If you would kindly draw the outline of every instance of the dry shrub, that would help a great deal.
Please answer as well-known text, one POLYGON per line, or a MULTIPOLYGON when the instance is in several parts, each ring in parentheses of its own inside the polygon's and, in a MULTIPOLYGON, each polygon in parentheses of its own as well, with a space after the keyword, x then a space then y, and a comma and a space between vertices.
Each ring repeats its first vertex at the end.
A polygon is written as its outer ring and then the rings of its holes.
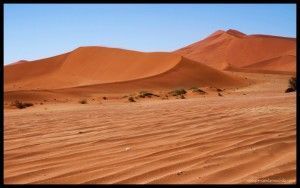
POLYGON ((292 92, 296 91, 296 77, 291 77, 288 82, 288 87, 285 92, 288 93, 288 92, 292 92))
POLYGON ((192 92, 201 94, 205 94, 207 93, 199 88, 194 88, 193 87, 192 92))
POLYGON ((129 97, 128 100, 130 102, 136 102, 133 97, 129 97))
POLYGON ((178 89, 174 90, 168 93, 171 94, 173 96, 183 95, 187 93, 186 90, 182 89, 178 89))
POLYGON ((181 99, 185 99, 185 96, 184 95, 180 95, 179 99, 180 98, 181 99))
POLYGON ((82 104, 87 104, 87 100, 83 99, 84 100, 80 100, 79 103, 82 104))
POLYGON ((155 94, 154 94, 150 92, 145 91, 141 91, 138 96, 138 97, 143 98, 147 97, 150 98, 153 96, 158 97, 160 96, 155 94))
POLYGON ((13 105, 11 106, 14 106, 18 108, 19 109, 21 109, 35 105, 33 103, 25 102, 24 103, 17 100, 11 104, 13 105))

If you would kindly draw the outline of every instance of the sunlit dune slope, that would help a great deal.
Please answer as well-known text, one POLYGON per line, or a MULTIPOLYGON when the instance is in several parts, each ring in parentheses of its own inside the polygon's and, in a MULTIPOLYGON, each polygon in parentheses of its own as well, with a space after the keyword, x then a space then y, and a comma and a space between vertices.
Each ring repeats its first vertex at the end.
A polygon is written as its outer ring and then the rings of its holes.
POLYGON ((177 53, 193 60, 204 63, 214 68, 223 70, 226 69, 235 69, 242 68, 247 69, 249 68, 259 70, 279 71, 280 70, 284 72, 296 72, 296 39, 290 38, 266 35, 247 35, 238 31, 229 29, 231 30, 225 31, 219 30, 203 40, 197 42, 175 51, 177 53))
POLYGON ((68 53, 50 58, 24 63, 5 66, 4 72, 5 88, 6 91, 23 90, 57 89, 98 85, 117 84, 121 84, 126 88, 131 87, 131 88, 143 86, 158 88, 181 87, 193 85, 221 85, 228 86, 243 83, 240 79, 228 75, 200 63, 184 58, 180 55, 172 53, 162 52, 145 53, 141 52, 120 49, 101 47, 80 47, 73 51, 68 53))

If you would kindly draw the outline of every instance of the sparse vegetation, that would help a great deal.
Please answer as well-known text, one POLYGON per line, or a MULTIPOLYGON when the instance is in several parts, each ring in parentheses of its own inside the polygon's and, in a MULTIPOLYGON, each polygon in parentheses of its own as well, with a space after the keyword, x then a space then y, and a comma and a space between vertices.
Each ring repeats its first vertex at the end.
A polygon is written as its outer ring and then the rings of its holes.
POLYGON ((24 103, 17 100, 11 104, 13 105, 11 106, 14 106, 20 109, 22 109, 28 107, 33 106, 33 103, 24 102, 24 103))
POLYGON ((84 100, 80 100, 79 103, 82 104, 87 104, 87 100, 83 99, 84 100))
POLYGON ((161 96, 162 101, 163 100, 165 100, 169 99, 169 96, 168 95, 163 95, 165 96, 161 96))
POLYGON ((177 174, 178 176, 183 174, 182 170, 181 172, 180 170, 177 174))
POLYGON ((130 102, 136 102, 133 97, 129 97, 128 100, 130 102))
POLYGON ((180 95, 179 99, 180 98, 181 99, 185 99, 185 96, 184 95, 180 95))
POLYGON ((218 96, 224 96, 220 93, 218 93, 218 96))
POLYGON ((296 90, 296 77, 291 77, 289 80, 289 87, 295 90, 296 90))
POLYGON ((296 91, 292 88, 287 88, 285 91, 285 93, 294 92, 296 91))
POLYGON ((151 98, 153 96, 158 97, 160 96, 146 91, 141 91, 138 96, 138 97, 142 98, 146 98, 145 97, 151 98))
POLYGON ((292 77, 289 79, 289 83, 288 87, 285 92, 288 93, 288 92, 292 92, 296 91, 296 77, 292 77))
POLYGON ((201 94, 205 94, 206 92, 202 90, 201 89, 196 87, 193 87, 191 88, 192 92, 201 94))
POLYGON ((107 100, 107 97, 103 96, 105 97, 102 97, 103 100, 107 100))
POLYGON ((168 93, 171 94, 173 96, 183 95, 187 93, 186 90, 182 89, 178 89, 174 90, 168 93))

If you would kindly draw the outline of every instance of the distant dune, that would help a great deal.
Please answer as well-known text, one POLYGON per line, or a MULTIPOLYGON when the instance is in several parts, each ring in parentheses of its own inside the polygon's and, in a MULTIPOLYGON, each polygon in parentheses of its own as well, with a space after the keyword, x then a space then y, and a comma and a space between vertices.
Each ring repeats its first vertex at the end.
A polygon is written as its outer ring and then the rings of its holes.
POLYGON ((118 84, 118 90, 122 89, 139 87, 156 88, 184 87, 198 85, 205 86, 209 85, 222 86, 227 86, 240 85, 243 83, 241 79, 233 76, 230 76, 218 70, 209 67, 203 64, 184 58, 180 55, 174 53, 162 52, 145 53, 141 52, 120 49, 101 47, 80 47, 71 52, 53 57, 34 61, 8 65, 4 67, 4 71, 5 91, 26 90, 55 89, 89 86, 108 84, 118 84))
POLYGON ((175 51, 177 53, 193 60, 204 63, 207 65, 220 70, 240 70, 253 72, 256 69, 258 73, 264 71, 269 72, 296 73, 296 38, 290 38, 266 35, 247 35, 238 31, 230 29, 226 31, 219 30, 202 40, 175 51))

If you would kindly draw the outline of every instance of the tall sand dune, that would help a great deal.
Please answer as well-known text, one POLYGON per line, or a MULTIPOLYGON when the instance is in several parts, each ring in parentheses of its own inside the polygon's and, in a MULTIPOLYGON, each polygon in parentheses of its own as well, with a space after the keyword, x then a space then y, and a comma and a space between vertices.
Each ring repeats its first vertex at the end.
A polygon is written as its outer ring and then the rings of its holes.
POLYGON ((230 86, 243 83, 239 78, 228 75, 200 63, 184 58, 180 55, 172 53, 162 52, 145 53, 134 51, 120 49, 101 47, 80 47, 71 52, 50 58, 35 61, 9 65, 4 67, 4 71, 5 91, 28 90, 55 89, 102 85, 113 84, 121 85, 118 89, 125 88, 145 87, 158 88, 183 87, 197 85, 219 85, 230 86))
POLYGON ((231 30, 224 31, 220 30, 212 34, 205 39, 175 51, 177 53, 193 60, 204 63, 214 68, 222 70, 237 70, 241 68, 247 71, 249 67, 252 70, 258 70, 290 72, 296 72, 296 38, 290 38, 266 35, 247 35, 238 31, 230 29, 231 30))

